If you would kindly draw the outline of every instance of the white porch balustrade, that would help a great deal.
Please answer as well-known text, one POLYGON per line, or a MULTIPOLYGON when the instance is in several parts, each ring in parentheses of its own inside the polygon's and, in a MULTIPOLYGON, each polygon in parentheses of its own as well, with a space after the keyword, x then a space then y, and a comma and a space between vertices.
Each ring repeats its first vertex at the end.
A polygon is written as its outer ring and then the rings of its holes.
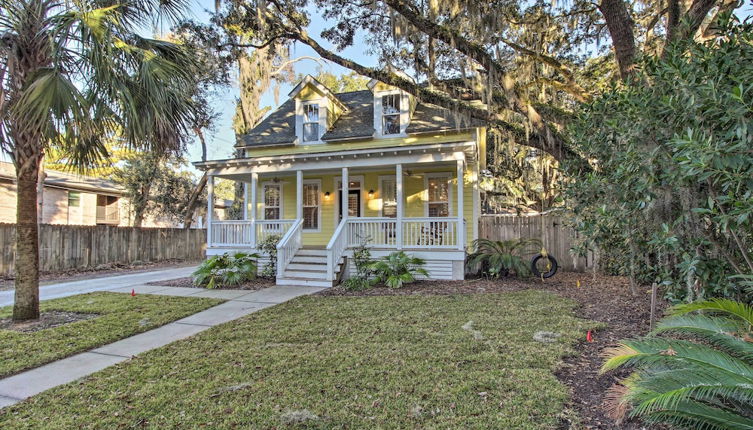
POLYGON ((275 235, 284 236, 296 220, 213 220, 209 231, 211 235, 208 239, 208 246, 213 247, 254 247, 271 235, 275 235))

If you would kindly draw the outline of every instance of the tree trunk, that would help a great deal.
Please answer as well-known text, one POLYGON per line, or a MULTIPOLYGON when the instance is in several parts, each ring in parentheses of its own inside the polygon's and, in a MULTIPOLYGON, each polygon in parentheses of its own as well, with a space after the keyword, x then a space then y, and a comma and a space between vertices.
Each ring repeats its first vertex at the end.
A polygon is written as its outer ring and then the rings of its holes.
POLYGON ((37 216, 37 183, 39 172, 39 161, 34 159, 23 159, 18 156, 16 160, 17 184, 17 212, 16 235, 15 288, 13 315, 13 321, 19 321, 39 319, 39 245, 37 216))
POLYGON ((635 61, 636 51, 635 37, 633 32, 635 24, 624 1, 622 0, 603 0, 599 6, 599 9, 604 17, 611 37, 617 62, 619 69, 621 78, 626 79, 630 77, 633 71, 635 61))
POLYGON ((43 223, 44 201, 44 182, 46 175, 43 158, 42 159, 39 164, 37 179, 37 193, 38 215, 37 219, 39 224, 43 223))
POLYGON ((134 206, 134 216, 133 227, 141 227, 145 216, 146 210, 149 200, 149 196, 151 189, 151 182, 142 186, 142 192, 140 197, 133 202, 134 206))
POLYGON ((199 197, 200 197, 206 185, 207 181, 207 177, 206 173, 204 173, 197 184, 196 188, 191 195, 189 201, 187 205, 183 224, 185 229, 189 229, 192 223, 194 214, 199 201, 199 197))

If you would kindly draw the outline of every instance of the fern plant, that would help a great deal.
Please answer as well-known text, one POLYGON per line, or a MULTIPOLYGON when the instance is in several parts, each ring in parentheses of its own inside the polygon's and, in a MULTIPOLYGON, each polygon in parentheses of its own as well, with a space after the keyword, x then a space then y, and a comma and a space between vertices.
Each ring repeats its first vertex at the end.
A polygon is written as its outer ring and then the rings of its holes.
POLYGON ((394 252, 373 263, 371 268, 375 278, 375 283, 382 283, 391 288, 400 288, 405 284, 411 283, 415 281, 417 275, 429 276, 428 272, 423 268, 425 261, 420 258, 410 256, 402 251, 394 252))
POLYGON ((533 254, 539 250, 542 245, 540 240, 533 238, 524 238, 520 239, 516 239, 497 241, 486 239, 478 239, 473 242, 476 252, 469 257, 468 264, 470 272, 486 274, 495 278, 513 273, 518 276, 528 276, 530 273, 530 268, 525 257, 529 254, 533 254))
POLYGON ((255 279, 257 274, 257 264, 258 254, 236 253, 226 253, 221 255, 213 256, 204 261, 193 274, 193 281, 194 285, 207 288, 212 289, 224 286, 235 286, 240 284, 249 280, 255 279))
POLYGON ((753 429, 753 306, 726 299, 713 299, 674 306, 670 315, 659 322, 656 329, 648 338, 625 341, 607 352, 609 358, 602 367, 602 372, 620 368, 634 368, 634 373, 612 389, 610 400, 614 417, 620 419, 626 416, 639 417, 649 423, 664 422, 684 428, 703 429, 753 429), (658 334, 670 334, 674 337, 659 337, 658 334))

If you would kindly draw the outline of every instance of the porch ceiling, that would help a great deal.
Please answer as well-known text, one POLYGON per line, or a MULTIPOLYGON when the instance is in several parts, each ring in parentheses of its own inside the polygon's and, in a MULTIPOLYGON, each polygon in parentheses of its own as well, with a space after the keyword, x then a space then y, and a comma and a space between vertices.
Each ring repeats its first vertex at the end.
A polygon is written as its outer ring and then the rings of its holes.
POLYGON ((349 167, 353 173, 384 169, 401 163, 405 168, 431 165, 451 165, 458 160, 474 159, 476 148, 475 141, 446 144, 416 145, 416 146, 347 151, 326 153, 298 154, 283 156, 231 159, 194 163, 197 168, 206 171, 209 175, 229 179, 242 180, 255 171, 257 174, 273 173, 278 176, 286 173, 293 174, 299 170, 318 173, 339 171, 342 167, 349 167))

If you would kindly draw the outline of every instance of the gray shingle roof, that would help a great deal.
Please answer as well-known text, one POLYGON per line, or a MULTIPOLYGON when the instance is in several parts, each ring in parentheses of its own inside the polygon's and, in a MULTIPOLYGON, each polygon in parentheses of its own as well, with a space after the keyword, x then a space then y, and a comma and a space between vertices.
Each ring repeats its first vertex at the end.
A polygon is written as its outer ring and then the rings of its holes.
MULTIPOLYGON (((374 135, 373 114, 373 93, 368 90, 334 94, 345 106, 347 111, 340 116, 331 129, 323 135, 322 140, 329 141, 370 137, 374 135)), ((259 146, 292 144, 295 139, 295 101, 291 99, 284 103, 247 134, 240 137, 236 146, 259 146)), ((419 103, 416 107, 407 130, 408 134, 448 130, 466 129, 475 127, 484 126, 482 122, 468 118, 437 106, 419 103)))
POLYGON ((347 111, 340 116, 332 128, 323 135, 322 140, 334 140, 348 138, 365 137, 369 137, 374 134, 373 119, 373 95, 371 91, 367 90, 335 94, 346 107, 347 111))

